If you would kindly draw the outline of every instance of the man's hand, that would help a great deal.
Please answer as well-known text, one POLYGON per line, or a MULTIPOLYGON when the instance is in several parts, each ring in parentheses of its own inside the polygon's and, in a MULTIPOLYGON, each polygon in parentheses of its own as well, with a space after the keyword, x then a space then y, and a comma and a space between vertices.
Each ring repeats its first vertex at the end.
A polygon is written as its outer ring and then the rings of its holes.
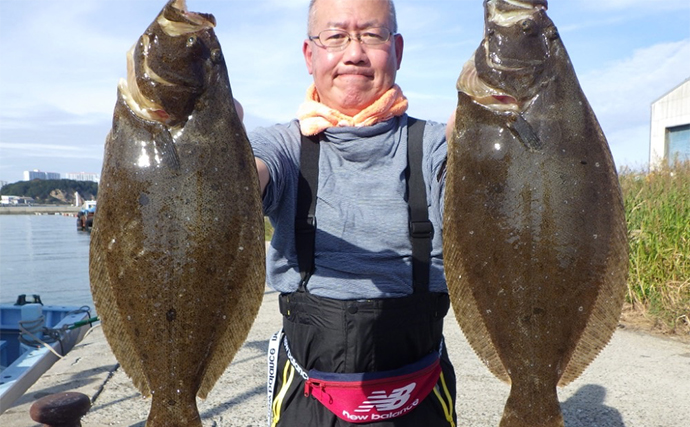
POLYGON ((256 166, 259 178, 260 185, 261 191, 261 195, 263 196, 265 188, 270 180, 270 176, 269 171, 265 163, 261 160, 255 157, 256 166))
POLYGON ((446 140, 448 141, 451 139, 453 131, 455 124, 456 110, 453 110, 453 111, 447 123, 446 132, 446 140))
MULTIPOLYGON (((259 178, 261 193, 263 195, 265 189, 270 179, 269 171, 266 165, 261 159, 255 158, 256 166, 259 178)), ((238 100, 233 98, 235 108, 240 119, 243 123, 244 113, 243 108, 241 104, 238 100)))
POLYGON ((243 113, 243 108, 240 102, 237 100, 233 98, 235 108, 240 119, 243 123, 244 111, 243 113))

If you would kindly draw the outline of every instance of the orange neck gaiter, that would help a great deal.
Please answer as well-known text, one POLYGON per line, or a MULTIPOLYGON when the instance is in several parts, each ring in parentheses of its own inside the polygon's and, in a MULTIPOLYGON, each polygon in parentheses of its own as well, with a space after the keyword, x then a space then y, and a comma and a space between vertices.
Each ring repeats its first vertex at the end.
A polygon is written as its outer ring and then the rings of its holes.
POLYGON ((300 107, 297 114, 302 134, 308 136, 315 135, 330 127, 360 127, 369 126, 389 119, 404 114, 408 107, 408 103, 399 86, 395 85, 372 104, 361 111, 353 117, 344 114, 321 103, 314 84, 308 88, 305 101, 300 107))

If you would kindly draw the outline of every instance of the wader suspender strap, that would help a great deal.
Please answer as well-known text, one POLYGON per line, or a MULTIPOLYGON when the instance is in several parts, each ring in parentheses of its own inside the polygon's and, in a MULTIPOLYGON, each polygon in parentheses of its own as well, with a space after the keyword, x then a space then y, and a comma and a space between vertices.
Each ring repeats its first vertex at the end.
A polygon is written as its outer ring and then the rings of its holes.
MULTIPOLYGON (((422 170, 424 121, 408 117, 408 165, 406 171, 409 214, 409 230, 412 247, 413 292, 428 292, 430 264, 431 242, 433 227, 428 218, 426 191, 422 170)), ((297 255, 301 278, 300 289, 304 290, 309 279, 314 270, 314 254, 316 223, 315 212, 318 181, 319 149, 319 135, 308 137, 301 135, 300 171, 298 181, 297 207, 295 223, 295 235, 297 255)))
POLYGON ((295 237, 298 262, 301 278, 300 289, 306 289, 306 285, 314 269, 316 218, 315 219, 316 196, 318 185, 319 156, 320 152, 319 134, 308 137, 301 135, 300 168, 299 172, 297 202, 295 224, 295 237))
POLYGON ((431 247, 431 241, 433 233, 433 227, 428 218, 428 212, 426 190, 422 169, 423 147, 423 136, 425 121, 408 118, 408 142, 407 146, 408 164, 406 171, 409 214, 409 231, 412 247, 412 261, 413 285, 415 293, 428 291, 429 282, 431 247))

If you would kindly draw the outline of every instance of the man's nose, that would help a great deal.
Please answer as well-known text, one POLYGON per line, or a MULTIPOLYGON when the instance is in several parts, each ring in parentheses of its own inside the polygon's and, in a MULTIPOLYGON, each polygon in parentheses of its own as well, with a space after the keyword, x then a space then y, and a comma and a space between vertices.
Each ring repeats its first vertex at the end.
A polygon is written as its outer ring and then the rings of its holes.
POLYGON ((366 51, 361 40, 355 37, 351 37, 350 41, 346 47, 344 52, 344 56, 347 61, 358 63, 366 60, 366 51))

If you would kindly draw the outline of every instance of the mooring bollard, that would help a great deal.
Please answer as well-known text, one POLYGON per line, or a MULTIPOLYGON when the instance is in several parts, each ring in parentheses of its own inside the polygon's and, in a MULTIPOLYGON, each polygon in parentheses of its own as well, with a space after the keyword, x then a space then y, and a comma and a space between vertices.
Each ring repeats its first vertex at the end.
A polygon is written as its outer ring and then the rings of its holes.
POLYGON ((30 409, 30 415, 33 420, 44 425, 46 427, 81 427, 81 418, 87 413, 91 406, 91 402, 88 396, 82 393, 76 392, 64 392, 46 396, 33 403, 30 409))

